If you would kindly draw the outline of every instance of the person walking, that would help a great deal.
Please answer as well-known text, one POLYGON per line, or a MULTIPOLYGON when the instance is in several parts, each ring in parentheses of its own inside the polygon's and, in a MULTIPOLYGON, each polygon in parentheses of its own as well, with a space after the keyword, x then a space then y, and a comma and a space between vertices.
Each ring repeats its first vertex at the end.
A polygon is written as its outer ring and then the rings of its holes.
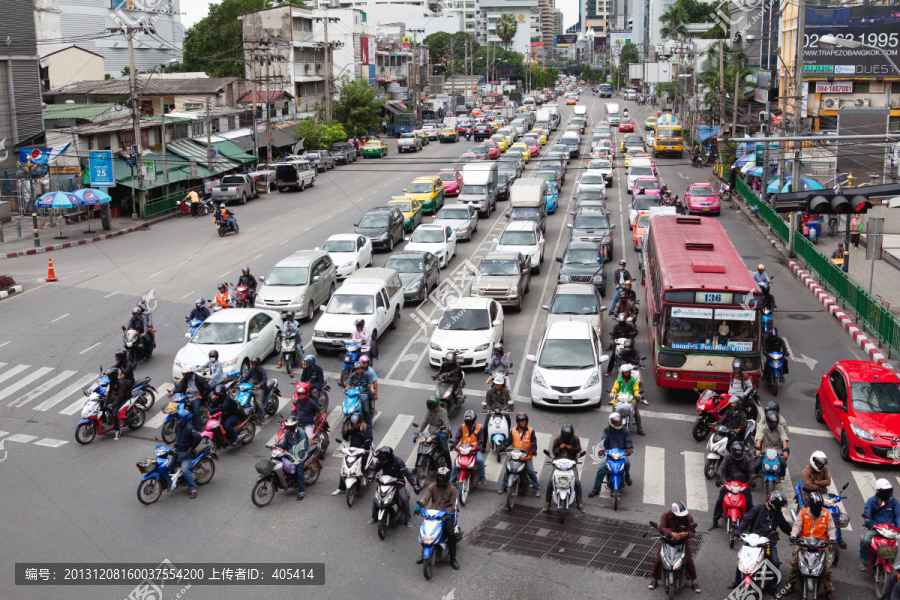
POLYGON ((850 225, 850 243, 856 250, 859 246, 859 242, 862 228, 861 221, 858 215, 854 214, 851 220, 850 225))

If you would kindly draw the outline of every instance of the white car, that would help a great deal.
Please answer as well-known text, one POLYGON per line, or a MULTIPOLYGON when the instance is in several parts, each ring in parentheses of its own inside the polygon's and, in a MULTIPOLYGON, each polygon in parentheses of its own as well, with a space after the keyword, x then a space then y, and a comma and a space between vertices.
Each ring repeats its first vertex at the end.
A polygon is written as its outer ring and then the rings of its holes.
POLYGON ((627 176, 627 193, 634 193, 634 186, 636 178, 653 178, 657 177, 656 170, 649 164, 633 164, 630 167, 627 176))
POLYGON ((540 266, 543 262, 545 239, 537 222, 528 220, 514 220, 509 222, 495 245, 494 250, 500 252, 519 252, 530 262, 534 274, 540 273, 540 266))
POLYGON ((540 344, 537 355, 528 355, 527 359, 535 364, 531 382, 532 404, 550 406, 587 406, 600 404, 603 396, 602 371, 601 367, 610 357, 601 353, 602 344, 594 328, 586 321, 558 321, 549 324, 540 344))
POLYGON ((442 268, 448 266, 450 259, 457 254, 457 237, 453 227, 446 225, 423 224, 418 226, 413 233, 404 249, 404 252, 430 252, 438 258, 442 268))
POLYGON ((592 160, 588 163, 586 175, 595 172, 603 176, 606 182, 606 187, 611 186, 613 178, 613 166, 611 160, 601 158, 592 160))
POLYGON ((266 356, 273 352, 277 333, 281 330, 282 320, 280 313, 276 311, 246 308, 236 308, 218 311, 207 318, 191 338, 187 345, 178 351, 174 360, 172 371, 173 379, 177 383, 181 380, 183 371, 187 368, 196 368, 208 362, 210 350, 217 350, 221 364, 226 375, 238 370, 245 374, 249 369, 250 358, 257 356, 264 360, 266 356))
POLYGON ((438 140, 439 129, 434 125, 424 125, 421 130, 428 136, 430 140, 438 140))
POLYGON ((573 191, 573 197, 575 197, 579 192, 587 190, 597 190, 604 191, 607 186, 607 181, 604 175, 600 173, 585 172, 579 181, 575 185, 573 191))
POLYGON ((335 264, 337 280, 344 279, 359 269, 369 266, 373 263, 373 248, 371 240, 367 237, 356 234, 337 234, 328 238, 323 248, 335 264))
POLYGON ((451 227, 455 232, 458 240, 460 239, 471 240, 478 227, 478 214, 474 206, 470 204, 453 204, 451 205, 445 205, 439 212, 431 225, 451 227))
POLYGON ((429 346, 429 361, 432 366, 439 367, 447 352, 456 352, 462 367, 484 368, 491 356, 493 345, 503 340, 504 326, 504 314, 501 306, 494 299, 478 297, 464 297, 451 301, 441 317, 431 323, 437 326, 432 335, 429 346))

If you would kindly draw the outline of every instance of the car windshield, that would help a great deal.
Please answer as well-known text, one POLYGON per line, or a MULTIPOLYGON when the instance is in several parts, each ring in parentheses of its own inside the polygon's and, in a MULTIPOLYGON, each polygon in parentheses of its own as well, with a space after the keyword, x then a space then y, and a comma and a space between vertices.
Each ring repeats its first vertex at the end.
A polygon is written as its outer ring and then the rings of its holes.
POLYGON ((245 323, 210 322, 206 321, 200 327, 191 339, 191 343, 196 344, 225 345, 223 344, 238 344, 244 342, 244 335, 245 323))
POLYGON ((519 273, 517 261, 513 260, 492 260, 484 259, 479 266, 479 274, 489 276, 514 275, 518 275, 519 273))
POLYGON ((513 161, 499 161, 497 164, 499 170, 508 170, 517 171, 517 163, 513 161))
POLYGON ((467 220, 470 218, 470 214, 468 210, 464 208, 443 208, 438 214, 437 219, 456 220, 467 220))
POLYGON ((851 384, 853 410, 860 412, 894 414, 900 414, 900 387, 897 383, 863 382, 856 382, 851 384))
POLYGON ((365 145, 365 148, 374 149, 376 149, 380 147, 380 143, 376 142, 370 142, 365 145))
POLYGON ((713 197, 714 193, 712 188, 704 187, 696 187, 691 189, 691 197, 713 197))
POLYGON ((597 264, 600 257, 599 250, 593 249, 571 249, 565 252, 563 262, 567 264, 597 264))
POLYGON ((648 225, 650 221, 649 215, 644 215, 646 216, 641 216, 639 220, 638 221, 637 227, 640 228, 646 228, 648 225))
POLYGON ((391 202, 390 205, 399 209, 401 212, 408 213, 412 212, 412 206, 410 202, 391 202))
POLYGON ((395 270, 399 273, 421 273, 424 269, 424 263, 422 259, 416 258, 391 258, 385 263, 385 268, 390 268, 395 270))
POLYGON ((636 166, 631 168, 630 175, 635 176, 653 176, 653 171, 651 167, 640 167, 636 166))
POLYGON ((558 160, 545 160, 538 164, 538 169, 549 169, 556 170, 562 168, 562 162, 558 160))
POLYGON ((487 186, 483 185, 463 185, 461 193, 464 194, 487 194, 487 186))
POLYGON ((359 224, 359 228, 381 228, 388 227, 389 221, 388 216, 384 215, 366 215, 361 220, 359 224))
POLYGON ((355 240, 328 240, 323 247, 324 251, 329 252, 342 253, 351 252, 355 252, 356 248, 356 244, 355 240))
POLYGON ((574 227, 578 229, 582 229, 586 228, 591 229, 604 229, 609 228, 609 223, 607 217, 599 214, 579 214, 574 221, 574 227))
POLYGON ((500 245, 536 245, 536 240, 535 235, 533 231, 505 231, 500 238, 500 245))
POLYGON ((417 136, 416 134, 412 133, 404 133, 399 137, 408 139, 409 138, 416 138, 417 136))
POLYGON ((605 180, 602 175, 587 175, 587 174, 582 177, 580 184, 585 185, 605 185, 605 180))
POLYGON ((267 276, 265 282, 265 286, 290 286, 305 285, 307 282, 309 269, 306 267, 276 267, 267 276))
POLYGON ((407 189, 407 193, 428 193, 432 192, 432 184, 427 182, 421 182, 417 183, 412 183, 407 189))
POLYGON ((642 210, 648 210, 659 205, 653 197, 636 197, 633 202, 632 207, 633 210, 641 211, 642 210))
POLYGON ((660 183, 655 179, 644 179, 639 181, 636 181, 635 186, 639 189, 649 190, 648 189, 656 190, 660 189, 660 183))
POLYGON ((442 181, 456 181, 458 177, 456 173, 451 173, 443 172, 438 174, 438 175, 442 181))
POLYGON ((605 192, 601 189, 589 189, 585 190, 580 190, 577 195, 576 200, 576 205, 579 201, 588 200, 605 200, 605 192))
POLYGON ((469 149, 469 152, 476 154, 485 154, 488 152, 488 148, 484 146, 474 146, 469 149))
POLYGON ((519 219, 524 220, 532 220, 540 218, 540 210, 537 208, 526 208, 518 207, 512 209, 510 213, 510 220, 515 220, 519 219))
POLYGON ((349 314, 353 315, 360 314, 374 314, 374 296, 366 295, 334 294, 329 303, 326 312, 330 314, 349 314))
POLYGON ((489 330, 491 324, 488 311, 484 309, 448 309, 443 315, 438 327, 440 330, 457 330, 468 331, 489 330))
POLYGON ((411 242, 418 243, 442 243, 444 240, 444 232, 440 229, 417 229, 413 234, 411 238, 411 242))
POLYGON ((568 146, 560 144, 558 144, 551 147, 551 152, 555 152, 557 151, 562 152, 567 154, 568 152, 568 146))
POLYGON ((556 181, 557 176, 555 172, 539 172, 534 175, 535 178, 542 179, 546 181, 556 181))
POLYGON ((592 295, 561 294, 555 297, 550 308, 550 313, 555 314, 597 315, 599 311, 596 301, 592 295))
POLYGON ((609 161, 593 161, 588 165, 588 170, 595 169, 610 169, 613 167, 609 161))
POLYGON ((540 367, 550 369, 582 369, 594 367, 594 357, 590 340, 574 339, 548 339, 543 347, 538 363, 540 367))

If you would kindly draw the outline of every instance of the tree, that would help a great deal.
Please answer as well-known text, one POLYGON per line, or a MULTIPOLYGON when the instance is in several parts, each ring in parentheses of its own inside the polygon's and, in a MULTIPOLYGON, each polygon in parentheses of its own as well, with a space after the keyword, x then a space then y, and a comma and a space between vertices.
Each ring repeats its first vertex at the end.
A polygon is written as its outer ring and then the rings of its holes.
POLYGON ((328 149, 332 143, 347 140, 349 137, 343 127, 340 123, 323 124, 319 128, 319 124, 313 119, 304 119, 296 128, 294 132, 294 138, 300 140, 304 140, 304 148, 308 150, 328 149))
POLYGON ((621 49, 619 59, 619 65, 617 73, 617 84, 621 84, 628 81, 628 77, 629 65, 633 63, 637 63, 641 62, 640 56, 636 45, 632 43, 626 43, 621 49))
MULTIPOLYGON (((725 122, 731 122, 733 115, 733 109, 735 78, 738 77, 739 94, 738 107, 739 115, 742 108, 744 90, 748 87, 756 87, 752 80, 747 78, 754 72, 746 63, 746 55, 739 51, 735 52, 725 44, 723 47, 726 65, 723 76, 724 82, 725 114, 725 122)), ((714 45, 710 50, 709 56, 703 65, 703 71, 697 75, 699 88, 707 90, 703 98, 703 104, 715 108, 714 113, 718 118, 720 104, 719 87, 718 52, 714 45)))
POLYGON ((659 17, 659 21, 664 25, 660 30, 661 36, 674 40, 687 35, 687 29, 686 24, 691 22, 687 11, 679 3, 674 4, 659 17))
POLYGON ((339 97, 333 109, 335 119, 342 124, 345 131, 352 137, 363 137, 370 131, 378 131, 382 117, 382 106, 385 99, 377 99, 377 90, 365 81, 357 81, 351 80, 345 75, 342 79, 339 89, 339 97))
POLYGON ((430 59, 440 72, 449 72, 458 60, 458 68, 462 69, 461 63, 466 59, 466 40, 469 40, 469 53, 477 52, 479 45, 472 35, 464 32, 459 32, 452 34, 445 32, 438 32, 425 37, 422 44, 428 46, 430 59))
POLYGON ((503 12, 496 22, 496 32, 498 36, 503 42, 506 47, 509 43, 515 36, 518 28, 518 24, 512 14, 512 13, 503 12))

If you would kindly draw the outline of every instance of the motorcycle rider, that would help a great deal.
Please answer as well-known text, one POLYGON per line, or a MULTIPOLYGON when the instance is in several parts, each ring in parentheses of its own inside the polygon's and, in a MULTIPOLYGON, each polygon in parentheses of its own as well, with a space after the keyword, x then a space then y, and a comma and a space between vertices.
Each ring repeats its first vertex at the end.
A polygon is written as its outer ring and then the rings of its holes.
POLYGON ((242 420, 243 414, 241 406, 228 394, 224 385, 220 384, 215 387, 210 396, 210 413, 220 412, 220 422, 225 432, 226 440, 234 446, 237 442, 237 434, 234 427, 242 420))
POLYGON ((485 368, 485 373, 501 373, 504 375, 509 375, 509 367, 510 363, 509 354, 504 354, 502 344, 498 342, 493 345, 493 353, 485 368))
POLYGON ((150 341, 154 350, 156 348, 155 335, 152 318, 152 311, 148 308, 144 298, 138 301, 136 306, 141 310, 141 314, 145 321, 146 328, 148 332, 150 341))
MULTIPOLYGON (((476 466, 479 484, 486 487, 485 470, 485 464, 483 456, 486 441, 485 436, 487 430, 476 422, 476 413, 472 410, 467 410, 464 416, 464 420, 458 429, 455 437, 449 441, 449 446, 458 452, 458 446, 462 444, 468 444, 476 447, 476 466)), ((451 472, 451 480, 456 483, 458 471, 454 463, 451 472)))
POLYGON ((214 306, 218 306, 222 309, 226 309, 234 307, 235 299, 233 294, 228 291, 228 287, 226 283, 222 283, 217 286, 218 292, 212 302, 210 302, 210 307, 214 306))
POLYGON ((788 435, 779 423, 779 415, 774 411, 767 411, 765 414, 765 426, 757 428, 755 443, 756 458, 755 463, 755 469, 757 473, 761 472, 763 457, 767 450, 772 449, 776 449, 781 451, 781 457, 780 476, 784 476, 788 456, 790 452, 788 445, 788 435))
MULTIPOLYGON (((447 515, 443 519, 443 524, 446 535, 448 551, 451 567, 455 570, 459 570, 460 566, 456 557, 456 534, 454 529, 453 514, 456 510, 457 490, 450 482, 451 478, 449 470, 443 466, 436 472, 436 480, 426 488, 425 493, 417 502, 414 511, 417 515, 421 513, 422 508, 431 504, 433 509, 446 511, 447 515)), ((420 564, 424 563, 424 558, 420 557, 415 564, 420 564)))
POLYGON ((751 393, 755 390, 750 375, 743 372, 744 360, 736 357, 733 361, 733 371, 729 383, 728 393, 732 397, 738 397, 741 407, 748 416, 752 414, 752 402, 750 398, 751 393))
MULTIPOLYGON (((611 340, 608 349, 612 351, 615 347, 615 339, 624 338, 632 339, 637 336, 637 329, 633 322, 627 321, 625 313, 618 313, 617 320, 610 333, 611 340)), ((608 368, 607 374, 611 373, 613 367, 611 363, 608 368)), ((608 361, 612 363, 614 361, 608 361)))
POLYGON ((204 438, 196 431, 191 422, 191 414, 186 410, 179 408, 176 419, 174 452, 171 452, 167 463, 167 469, 170 474, 174 472, 176 462, 180 465, 189 493, 190 500, 196 498, 197 492, 191 469, 191 462, 195 455, 195 450, 204 438))
MULTIPOLYGON (((780 382, 784 384, 785 380, 784 375, 789 374, 788 359, 789 354, 785 342, 779 335, 777 328, 773 327, 766 337, 764 352, 766 356, 774 351, 782 354, 782 373, 780 377, 780 382)), ((764 373, 768 380, 769 367, 766 361, 764 373)))
MULTIPOLYGON (((492 381, 492 387, 487 390, 485 400, 487 413, 483 428, 487 431, 492 412, 497 409, 508 411, 511 400, 511 395, 509 390, 505 383, 505 378, 501 375, 495 375, 492 381)), ((512 427, 508 413, 505 411, 504 416, 507 422, 507 426, 511 431, 512 427)))
POLYGON ((208 353, 208 362, 196 368, 198 371, 209 369, 209 375, 206 379, 211 389, 219 385, 224 383, 226 379, 223 369, 219 360, 219 354, 217 350, 213 349, 208 353))
POLYGON ((432 376, 433 381, 437 379, 443 374, 447 373, 453 389, 452 394, 455 396, 459 394, 459 387, 462 381, 463 373, 461 364, 457 360, 457 354, 451 351, 447 353, 439 369, 438 373, 432 376))
MULTIPOLYGON (((574 427, 570 424, 565 424, 560 431, 560 435, 555 438, 553 442, 551 451, 552 461, 563 458, 575 461, 577 460, 582 450, 580 439, 574 433, 574 427)), ((580 480, 579 471, 576 467, 573 471, 575 476, 574 485, 575 497, 578 510, 583 513, 586 512, 582 500, 582 486, 580 480)), ((543 508, 543 512, 549 512, 553 489, 552 470, 547 486, 547 491, 543 508)))
POLYGON ((756 488, 756 474, 753 467, 753 462, 749 455, 745 455, 743 442, 735 441, 730 445, 730 454, 724 458, 717 471, 715 485, 721 489, 714 508, 712 525, 707 529, 710 531, 719 527, 718 521, 723 517, 723 503, 725 496, 728 492, 723 486, 723 482, 735 481, 749 484, 748 488, 743 491, 746 501, 746 510, 753 506, 751 490, 756 488))
POLYGON ((700 163, 702 158, 701 156, 701 152, 699 146, 695 146, 692 155, 692 163, 700 163))
POLYGON ((168 395, 170 397, 175 394, 181 394, 185 396, 185 401, 191 403, 191 411, 193 415, 193 424, 195 429, 199 431, 203 429, 202 412, 202 407, 204 399, 208 398, 210 393, 210 387, 206 380, 196 375, 193 368, 185 367, 182 371, 182 378, 168 395))
POLYGON ((438 396, 430 396, 426 401, 427 412, 417 433, 424 433, 428 429, 437 436, 442 450, 442 454, 446 465, 452 466, 453 462, 450 456, 448 444, 448 433, 450 429, 450 422, 446 411, 441 405, 438 396))
MULTIPOLYGON (((612 278, 613 282, 616 287, 616 290, 611 307, 615 307, 618 303, 621 291, 626 281, 631 281, 632 277, 630 273, 626 268, 626 260, 620 260, 618 270, 614 272, 612 278)), ((615 314, 613 309, 608 312, 611 315, 615 314)))
POLYGON ((636 298, 633 290, 631 281, 626 281, 616 304, 613 307, 613 313, 617 315, 620 314, 625 314, 626 318, 633 322, 637 317, 639 311, 634 301, 636 298))
MULTIPOLYGON (((525 471, 531 481, 536 497, 540 497, 539 482, 533 463, 533 458, 537 450, 537 439, 534 430, 528 426, 529 418, 527 413, 521 412, 516 415, 515 420, 517 425, 511 432, 510 436, 504 443, 503 451, 511 446, 528 453, 522 460, 524 464, 525 471)), ((506 493, 509 472, 504 467, 504 476, 498 494, 506 493)))
POLYGON ((148 333, 146 321, 142 315, 142 310, 136 306, 132 308, 132 315, 125 327, 126 331, 133 329, 138 333, 145 357, 149 358, 152 354, 152 345, 148 339, 148 333))
POLYGON ((641 418, 637 406, 637 400, 645 404, 650 404, 647 400, 642 397, 640 380, 633 377, 631 364, 625 363, 619 369, 620 374, 613 386, 610 392, 610 404, 614 405, 618 394, 631 394, 633 398, 632 403, 635 425, 636 423, 638 435, 644 436, 645 434, 641 424, 641 418))
MULTIPOLYGON (((802 509, 791 530, 790 542, 795 545, 799 538, 815 537, 821 540, 832 542, 836 541, 837 529, 829 511, 823 509, 823 496, 817 492, 811 492, 808 499, 808 506, 802 509)), ((827 550, 823 575, 825 592, 828 592, 827 600, 836 600, 832 578, 832 571, 833 553, 827 550)), ((792 594, 799 574, 798 558, 799 548, 794 549, 786 588, 783 596, 792 594)))
POLYGON ((249 289, 246 293, 248 304, 252 308, 255 304, 255 297, 257 286, 257 281, 254 276, 251 275, 249 267, 245 266, 242 270, 242 274, 238 279, 237 287, 246 287, 249 289))
POLYGON ((365 391, 366 397, 360 399, 361 409, 368 428, 372 430, 372 409, 373 407, 372 398, 374 394, 374 383, 368 374, 365 364, 360 361, 356 361, 353 366, 353 371, 348 380, 347 386, 351 388, 358 388, 365 391))
POLYGON ((324 373, 322 367, 317 365, 314 355, 308 355, 304 357, 302 365, 303 366, 300 377, 301 382, 309 384, 312 396, 318 401, 320 395, 325 384, 324 373))
MULTIPOLYGON (((689 540, 694 537, 695 531, 689 527, 693 524, 693 519, 684 503, 679 501, 672 504, 670 510, 663 513, 660 519, 659 528, 662 535, 675 541, 684 540, 689 540)), ((696 570, 692 556, 690 545, 686 541, 684 545, 685 555, 685 576, 691 583, 692 590, 696 593, 702 593, 697 580, 696 570)), ((652 590, 657 587, 662 574, 660 548, 654 561, 648 589, 652 590)))
POLYGON ((118 416, 118 412, 122 405, 131 398, 135 381, 133 364, 127 359, 127 352, 123 349, 118 349, 115 354, 116 361, 114 367, 117 372, 115 379, 115 384, 113 384, 113 378, 109 376, 109 371, 113 369, 107 370, 107 376, 110 380, 110 387, 107 392, 108 401, 112 412, 111 414, 115 429, 115 439, 118 440, 120 436, 120 424, 118 416))
POLYGON ((360 355, 366 354, 371 357, 371 347, 373 342, 370 331, 365 325, 365 321, 362 319, 357 319, 354 325, 355 325, 350 342, 360 347, 360 355))
MULTIPOLYGON (((363 417, 358 413, 354 413, 349 417, 348 426, 342 433, 342 438, 347 441, 350 448, 359 448, 370 452, 373 441, 371 430, 366 426, 363 417)), ((338 487, 332 494, 332 496, 342 495, 346 490, 343 477, 339 475, 339 483, 338 487)))
MULTIPOLYGON (((866 571, 869 559, 870 545, 877 532, 872 529, 873 525, 889 524, 900 529, 900 502, 893 495, 893 487, 887 479, 879 478, 875 483, 875 495, 867 500, 863 512, 864 524, 868 531, 860 538, 860 571, 866 571)), ((885 598, 890 597, 885 594, 885 598)))
MULTIPOLYGON (((779 528, 785 535, 790 535, 791 527, 781 511, 787 504, 787 500, 782 492, 776 490, 770 492, 765 502, 754 506, 748 510, 740 523, 732 533, 733 538, 738 538, 744 533, 753 533, 773 540, 771 547, 772 562, 776 568, 780 566, 777 549, 778 532, 779 528)), ((740 570, 736 568, 734 580, 726 588, 733 589, 741 583, 742 577, 740 570)), ((774 585, 776 581, 772 580, 769 584, 774 585)))
POLYGON ((761 263, 757 265, 757 273, 754 274, 753 277, 757 285, 764 284, 771 285, 771 279, 765 271, 765 265, 761 263))
POLYGON ((372 412, 373 416, 378 413, 374 406, 374 401, 378 401, 378 378, 372 366, 370 357, 365 355, 359 357, 359 361, 363 364, 366 370, 366 374, 369 378, 371 382, 372 400, 372 412))
POLYGON ((288 416, 284 422, 285 433, 282 440, 274 445, 287 451, 289 456, 282 457, 283 471, 296 476, 298 484, 298 495, 296 501, 301 502, 305 496, 305 477, 303 464, 307 456, 309 443, 308 437, 302 428, 298 427, 298 420, 292 416, 288 416))
POLYGON ((294 336, 295 340, 295 352, 299 352, 299 350, 302 346, 301 340, 299 336, 299 328, 297 323, 294 319, 295 315, 293 311, 286 311, 283 323, 283 331, 278 337, 277 351, 279 355, 279 361, 276 368, 281 369, 283 357, 281 351, 281 342, 282 336, 287 337, 294 336))
POLYGON ((191 312, 188 319, 192 320, 196 319, 201 321, 205 321, 211 314, 209 310, 206 306, 206 302, 204 298, 198 298, 195 304, 195 308, 191 312))
MULTIPOLYGON (((395 455, 393 449, 388 446, 383 446, 377 450, 375 454, 376 462, 369 475, 370 480, 374 479, 379 471, 386 475, 397 479, 395 486, 400 497, 407 528, 412 528, 410 502, 408 492, 406 488, 406 481, 410 484, 418 495, 420 490, 405 463, 400 457, 395 455)), ((368 526, 377 522, 378 508, 373 501, 371 520, 367 521, 368 526)), ((449 480, 449 470, 441 468, 446 471, 449 480)))
MULTIPOLYGON (((629 429, 623 426, 624 423, 619 413, 613 412, 608 417, 609 425, 603 430, 600 446, 602 450, 620 449, 625 451, 625 471, 624 480, 627 486, 632 486, 632 481, 630 474, 630 461, 628 457, 633 453, 633 443, 629 429)), ((599 494, 607 475, 607 460, 604 453, 600 457, 600 463, 596 473, 593 487, 588 497, 593 498, 599 494)))
POLYGON ((261 429, 265 429, 266 425, 265 420, 265 415, 263 406, 265 393, 267 385, 267 373, 261 364, 261 359, 257 356, 253 356, 250 361, 250 367, 246 375, 241 378, 240 383, 249 383, 254 384, 251 392, 261 429))
POLYGON ((301 383, 296 387, 297 401, 295 406, 296 412, 296 416, 300 428, 303 429, 308 439, 313 440, 317 420, 325 416, 325 414, 316 402, 310 398, 309 385, 301 383))
POLYGON ((220 204, 219 208, 216 212, 216 221, 230 228, 236 232, 238 232, 238 226, 227 209, 224 202, 220 204))
POLYGON ((618 357, 612 357, 608 361, 610 365, 607 369, 607 375, 609 375, 617 362, 615 358, 618 358, 620 365, 631 364, 633 369, 637 369, 640 367, 641 357, 640 353, 635 347, 633 339, 629 338, 625 340, 623 349, 619 352, 618 357))
POLYGON ((766 404, 765 409, 766 413, 773 411, 780 416, 778 416, 778 422, 783 428, 785 432, 789 437, 790 431, 788 426, 784 417, 780 415, 780 408, 777 402, 771 401, 766 404))

